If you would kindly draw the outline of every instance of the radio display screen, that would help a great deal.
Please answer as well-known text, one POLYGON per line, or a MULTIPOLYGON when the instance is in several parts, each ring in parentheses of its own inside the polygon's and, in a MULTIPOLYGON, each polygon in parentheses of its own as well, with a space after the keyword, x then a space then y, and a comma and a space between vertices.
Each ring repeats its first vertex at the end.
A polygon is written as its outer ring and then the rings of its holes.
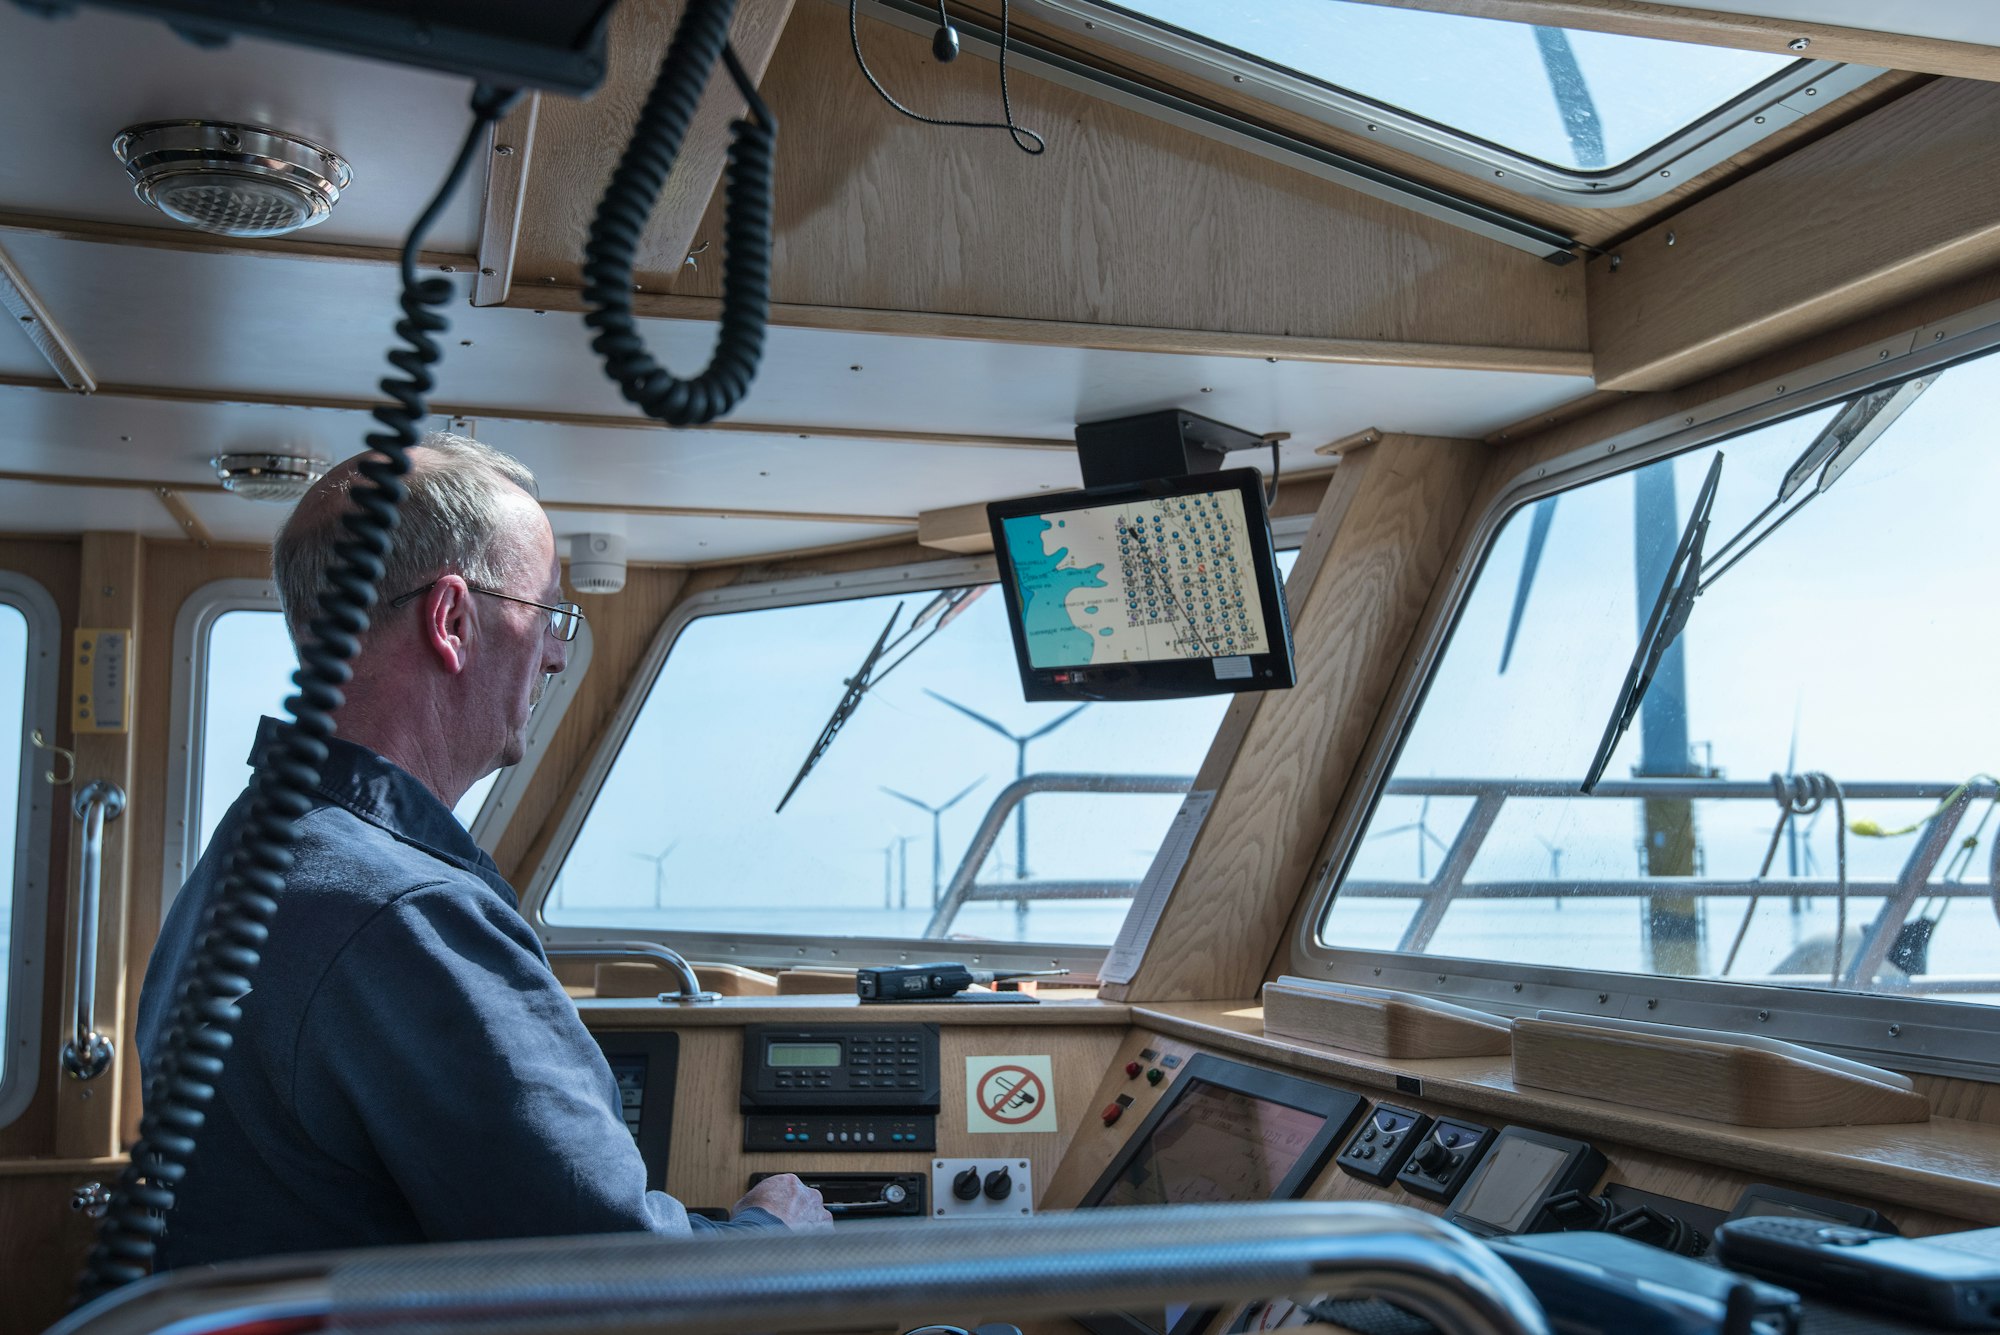
POLYGON ((842 1064, 842 1048, 838 1042, 816 1043, 774 1043, 768 1045, 766 1051, 766 1065, 773 1067, 793 1068, 806 1067, 836 1067, 842 1064))

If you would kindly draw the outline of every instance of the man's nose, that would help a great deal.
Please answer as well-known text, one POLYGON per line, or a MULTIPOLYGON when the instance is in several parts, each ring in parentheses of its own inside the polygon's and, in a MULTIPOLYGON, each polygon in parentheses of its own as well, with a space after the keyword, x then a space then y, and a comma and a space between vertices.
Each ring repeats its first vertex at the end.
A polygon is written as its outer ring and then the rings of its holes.
POLYGON ((550 636, 545 637, 547 647, 543 669, 544 673, 553 676, 565 670, 569 656, 569 643, 550 636))

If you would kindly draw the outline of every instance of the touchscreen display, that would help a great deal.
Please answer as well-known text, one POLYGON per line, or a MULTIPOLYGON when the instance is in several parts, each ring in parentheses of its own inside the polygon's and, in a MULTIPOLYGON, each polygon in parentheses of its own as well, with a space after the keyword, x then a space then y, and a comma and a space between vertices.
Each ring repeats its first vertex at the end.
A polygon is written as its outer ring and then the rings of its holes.
POLYGON ((1507 1233, 1517 1233, 1526 1225, 1551 1184, 1557 1179, 1569 1157, 1566 1150, 1510 1136, 1497 1143, 1464 1199, 1453 1204, 1453 1212, 1507 1233))
POLYGON ((1142 661, 1228 658, 1274 652, 1264 615, 1246 511, 1241 493, 1226 489, 1003 519, 1002 525, 1019 603, 1029 662, 1033 668, 1060 668, 1142 661))
MULTIPOLYGON (((1323 1116, 1197 1080, 1188 1082, 1138 1154, 1092 1205, 1117 1206, 1265 1200, 1272 1197, 1327 1122, 1323 1116)), ((1189 1308, 1187 1303, 1172 1303, 1159 1308, 1129 1310, 1128 1315, 1156 1332, 1170 1332, 1189 1308)))

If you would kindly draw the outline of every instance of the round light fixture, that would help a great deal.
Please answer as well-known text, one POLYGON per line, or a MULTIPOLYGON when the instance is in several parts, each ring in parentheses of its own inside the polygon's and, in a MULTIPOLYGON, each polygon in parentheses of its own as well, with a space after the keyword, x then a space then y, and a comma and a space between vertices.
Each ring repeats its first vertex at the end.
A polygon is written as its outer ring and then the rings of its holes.
POLYGON ((273 502, 293 502, 300 498, 327 471, 327 461, 318 458, 267 453, 233 453, 216 456, 211 462, 223 487, 245 499, 273 502))
POLYGON ((323 222, 353 177, 349 165, 331 150, 296 135, 263 127, 212 121, 184 120, 151 122, 128 127, 115 138, 112 149, 131 176, 137 197, 176 221, 208 232, 237 237, 278 236, 323 222))

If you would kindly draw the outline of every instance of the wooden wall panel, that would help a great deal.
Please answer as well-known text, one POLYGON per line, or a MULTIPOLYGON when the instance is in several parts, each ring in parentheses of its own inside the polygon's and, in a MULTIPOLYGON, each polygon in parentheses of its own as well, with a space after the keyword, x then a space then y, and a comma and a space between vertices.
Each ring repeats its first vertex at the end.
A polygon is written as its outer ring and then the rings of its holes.
MULTIPOLYGON (((62 1011, 63 949, 71 879, 69 789, 62 789, 51 807, 48 885, 50 889, 43 946, 42 1024, 35 1060, 40 1067, 35 1094, 22 1115, 0 1130, 0 1161, 30 1156, 49 1156, 55 1152, 55 1104, 62 1077, 56 1065, 65 1021, 62 1011)), ((0 537, 0 568, 15 571, 34 579, 50 594, 58 610, 63 641, 53 648, 59 658, 58 700, 68 700, 71 690, 67 637, 76 620, 81 545, 74 539, 20 539, 0 537)), ((68 747, 72 740, 67 712, 58 709, 54 743, 68 747)))
MULTIPOLYGON (((842 9, 818 3, 797 6, 763 87, 781 122, 774 300, 791 306, 946 314, 1110 326, 1576 353, 1587 347, 1578 265, 1561 266, 1019 72, 1010 80, 1017 121, 1048 136, 1049 152, 1029 158, 998 132, 942 129, 905 121, 879 100, 852 62, 842 9)), ((996 68, 982 59, 941 67, 929 55, 927 38, 864 19, 869 65, 903 101, 938 116, 987 120, 998 108, 996 68)), ((577 254, 559 228, 540 246, 523 237, 523 274, 574 286, 577 254)), ((640 279, 649 295, 668 283, 675 294, 717 295, 721 267, 704 256, 697 270, 649 272, 640 279)), ((719 212, 714 201, 694 238, 720 250, 719 212)), ((532 284, 523 284, 509 304, 535 300, 532 284)))
POLYGON ((34 1335, 55 1322, 67 1309, 94 1232, 94 1221, 70 1208, 70 1198, 79 1186, 94 1181, 109 1185, 123 1165, 115 1160, 106 1162, 77 1161, 39 1165, 9 1165, 0 1169, 0 1268, 0 1335, 34 1335))
POLYGON ((1685 383, 1926 290, 1943 287, 2000 261, 2000 86, 1947 79, 1931 85, 1627 240, 1590 264, 1590 323, 1600 385, 1610 389, 1662 389, 1685 383))
POLYGON ((1491 454, 1475 442, 1387 435, 1380 444, 1345 454, 1328 487, 1305 557, 1306 568, 1324 561, 1292 612, 1299 684, 1292 690, 1237 700, 1195 780, 1197 789, 1218 789, 1217 799, 1131 984, 1104 990, 1111 999, 1154 1000, 1239 997, 1253 994, 1305 883, 1313 849, 1366 751, 1363 744, 1395 678, 1394 671, 1462 523, 1491 454))
MULTIPOLYGON (((1059 1164, 1080 1128, 1098 1125, 1090 1098, 1126 1031, 1123 1019, 1104 1026, 981 1025, 943 1026, 940 1042, 943 1103, 938 1119, 938 1156, 1031 1161, 1036 1200, 1046 1201, 1059 1164), (1043 1054, 1051 1056, 1060 1129, 1054 1133, 968 1134, 965 1101, 965 1064, 968 1057, 1043 1054)), ((828 1171, 890 1171, 929 1174, 931 1152, 824 1154, 746 1153, 742 1148, 742 1122, 738 1111, 743 1031, 732 1026, 705 1025, 680 1030, 676 1103, 666 1189, 687 1205, 728 1206, 745 1192, 752 1172, 796 1171, 802 1166, 828 1171)), ((768 1011, 752 1019, 777 1018, 768 1011)))

